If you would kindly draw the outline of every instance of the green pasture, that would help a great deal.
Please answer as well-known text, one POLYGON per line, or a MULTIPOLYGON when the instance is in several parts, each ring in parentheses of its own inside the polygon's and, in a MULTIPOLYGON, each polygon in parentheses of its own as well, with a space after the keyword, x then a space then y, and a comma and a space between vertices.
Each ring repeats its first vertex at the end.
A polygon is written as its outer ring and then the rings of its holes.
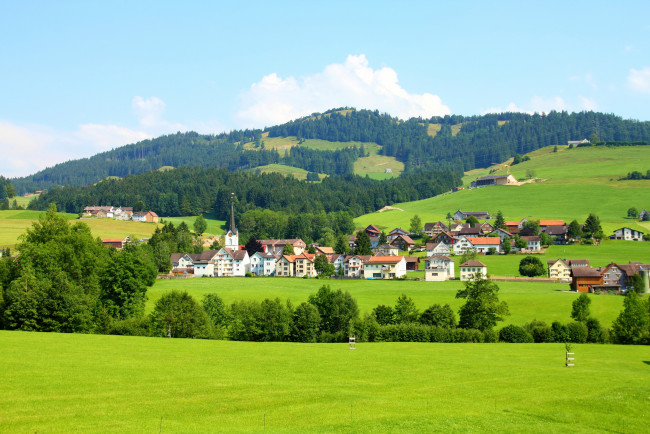
MULTIPOLYGON (((88 218, 78 220, 88 225, 94 236, 102 238, 122 238, 129 236, 136 239, 149 238, 157 226, 156 224, 140 222, 126 221, 118 221, 111 219, 88 218)), ((8 211, 0 211, 0 247, 7 247, 14 248, 19 238, 32 223, 37 221, 41 212, 37 211, 10 210, 8 211)), ((78 215, 74 214, 59 213, 68 219, 73 220, 77 219, 78 215)))
MULTIPOLYGON (((305 180, 309 172, 305 169, 279 164, 268 164, 270 165, 259 166, 249 170, 255 172, 259 171, 261 173, 278 173, 284 176, 291 176, 299 180, 305 180)), ((321 178, 328 175, 322 174, 318 174, 321 178)))
POLYGON ((27 196, 17 196, 9 200, 9 203, 12 204, 15 199, 16 201, 18 206, 19 206, 23 208, 27 208, 27 207, 32 200, 36 199, 41 195, 39 194, 33 194, 35 195, 27 196))
MULTIPOLYGON (((238 300, 258 300, 279 298, 283 300, 289 300, 295 305, 307 300, 310 294, 316 293, 320 286, 326 284, 335 289, 347 290, 356 299, 362 315, 381 304, 394 306, 398 297, 403 294, 412 297, 420 312, 433 304, 449 304, 456 312, 465 300, 455 298, 456 292, 464 286, 463 282, 457 281, 436 282, 416 281, 376 281, 360 279, 344 280, 332 279, 328 280, 274 277, 263 277, 241 278, 201 278, 158 280, 148 291, 147 313, 151 311, 156 302, 163 294, 172 290, 186 291, 200 301, 206 293, 216 293, 228 304, 238 300)), ((550 324, 554 321, 569 322, 572 302, 578 297, 576 293, 566 292, 570 289, 568 283, 514 282, 497 282, 500 289, 499 296, 508 303, 511 314, 502 325, 513 324, 521 325, 534 319, 543 320, 550 324)), ((622 310, 623 297, 615 295, 590 295, 592 300, 591 309, 592 313, 607 328, 622 310)))
MULTIPOLYGON (((650 232, 650 223, 626 218, 629 207, 650 208, 650 180, 621 181, 617 179, 634 170, 645 172, 650 165, 650 146, 610 148, 598 147, 568 149, 560 146, 560 152, 552 152, 552 148, 535 151, 531 160, 512 167, 511 173, 519 179, 524 177, 527 170, 534 170, 537 177, 544 181, 518 186, 494 186, 475 189, 465 189, 455 193, 448 193, 435 197, 413 202, 394 204, 405 211, 394 210, 360 216, 355 221, 358 227, 365 227, 369 224, 374 224, 381 228, 390 230, 397 226, 407 227, 413 215, 418 214, 424 222, 443 220, 448 212, 454 213, 458 209, 469 211, 488 211, 494 215, 500 209, 508 220, 517 220, 525 217, 529 219, 563 219, 568 223, 574 219, 582 223, 590 213, 598 214, 606 236, 624 225, 646 232, 650 232)), ((479 176, 488 175, 489 169, 472 171, 465 179, 466 184, 479 176)), ((504 168, 495 173, 505 173, 504 168)))
POLYGON ((647 381, 650 365, 646 346, 574 345, 576 367, 566 369, 564 344, 471 344, 361 343, 351 352, 346 344, 263 343, 0 331, 0 356, 0 432, 227 432, 264 431, 443 432, 643 432, 647 431, 648 391, 647 381))

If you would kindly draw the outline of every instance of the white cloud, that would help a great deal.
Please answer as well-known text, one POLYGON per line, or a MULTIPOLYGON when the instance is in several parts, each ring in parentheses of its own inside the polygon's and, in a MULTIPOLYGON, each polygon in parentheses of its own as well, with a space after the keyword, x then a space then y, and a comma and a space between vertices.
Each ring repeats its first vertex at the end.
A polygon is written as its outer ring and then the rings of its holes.
POLYGON ((530 106, 533 111, 539 113, 547 113, 554 110, 559 111, 566 110, 567 108, 566 104, 563 98, 558 96, 545 98, 546 97, 542 97, 536 96, 531 99, 530 106))
POLYGON ((165 110, 166 104, 160 99, 156 97, 152 97, 145 99, 140 96, 135 96, 132 101, 132 105, 133 111, 139 119, 140 124, 145 127, 154 127, 163 123, 162 116, 165 110))
POLYGON ((590 111, 597 111, 599 107, 597 102, 592 98, 585 97, 583 96, 579 96, 578 99, 580 102, 580 106, 583 110, 590 111))
POLYGON ((531 98, 529 102, 523 107, 511 102, 504 108, 495 107, 480 111, 482 114, 512 112, 518 112, 530 114, 537 113, 548 113, 553 110, 558 111, 565 111, 597 110, 599 106, 594 99, 582 96, 577 97, 578 102, 574 104, 568 103, 561 97, 557 96, 553 97, 544 97, 536 96, 531 98))
POLYGON ((627 82, 630 87, 634 90, 643 93, 650 93, 650 67, 645 67, 639 70, 632 68, 627 78, 627 82))
POLYGON ((85 124, 80 126, 78 130, 73 134, 83 142, 87 143, 98 150, 98 152, 127 144, 134 143, 151 137, 147 133, 113 125, 89 124, 85 124))
POLYGON ((528 110, 518 107, 514 102, 510 102, 505 108, 500 108, 494 107, 481 111, 482 114, 496 113, 517 112, 525 113, 529 114, 533 114, 533 111, 528 110))
POLYGON ((388 66, 376 70, 368 66, 367 58, 363 55, 349 55, 344 63, 328 65, 322 72, 299 78, 289 77, 283 78, 274 73, 268 74, 240 95, 241 107, 234 117, 242 127, 258 127, 282 123, 302 116, 336 107, 348 106, 358 108, 376 109, 404 119, 418 116, 427 117, 450 114, 450 108, 443 104, 439 96, 428 93, 418 94, 410 94, 398 84, 397 72, 388 66))

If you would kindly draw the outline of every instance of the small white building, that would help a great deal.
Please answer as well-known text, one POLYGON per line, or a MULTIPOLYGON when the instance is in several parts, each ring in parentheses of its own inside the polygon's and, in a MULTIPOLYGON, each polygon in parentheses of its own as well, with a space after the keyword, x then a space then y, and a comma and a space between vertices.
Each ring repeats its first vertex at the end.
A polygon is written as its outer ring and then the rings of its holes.
POLYGON ((467 281, 472 280, 477 273, 480 273, 483 277, 487 276, 487 266, 481 262, 477 260, 470 260, 460 265, 460 281, 467 281))
POLYGON ((501 253, 501 241, 499 237, 469 237, 461 235, 454 245, 453 250, 455 255, 461 255, 470 250, 474 250, 478 253, 484 253, 482 254, 490 253, 491 249, 494 249, 494 253, 501 253))
POLYGON ((393 279, 402 277, 406 275, 406 262, 404 256, 373 256, 364 264, 363 273, 363 277, 366 279, 393 279))
POLYGON ((451 254, 451 247, 443 242, 432 242, 426 244, 426 252, 427 256, 440 255, 447 256, 451 254))
POLYGON ((624 228, 617 229, 612 236, 608 237, 611 239, 622 240, 643 241, 643 232, 626 227, 622 227, 624 228))
POLYGON ((271 254, 262 252, 257 252, 250 257, 250 267, 251 273, 259 276, 274 276, 276 271, 277 257, 271 254))
POLYGON ((344 261, 344 272, 345 276, 350 277, 360 277, 363 275, 364 265, 364 259, 360 256, 356 255, 352 255, 346 257, 344 261))

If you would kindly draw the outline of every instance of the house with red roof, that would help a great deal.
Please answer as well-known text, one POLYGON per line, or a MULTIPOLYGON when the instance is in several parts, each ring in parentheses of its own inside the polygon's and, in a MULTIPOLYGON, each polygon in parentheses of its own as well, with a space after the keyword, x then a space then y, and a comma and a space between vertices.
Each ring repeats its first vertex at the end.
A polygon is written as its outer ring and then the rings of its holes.
POLYGON ((393 279, 402 277, 406 275, 406 259, 402 256, 373 256, 368 259, 363 268, 363 277, 366 279, 393 279))

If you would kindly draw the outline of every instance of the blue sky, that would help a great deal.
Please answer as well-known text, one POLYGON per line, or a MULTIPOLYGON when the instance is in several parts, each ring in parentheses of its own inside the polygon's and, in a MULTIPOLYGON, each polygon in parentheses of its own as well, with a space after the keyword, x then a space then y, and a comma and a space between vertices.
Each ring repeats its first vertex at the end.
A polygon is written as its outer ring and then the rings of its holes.
POLYGON ((275 2, 139 2, 1 1, 0 6, 0 153, 0 176, 23 176, 59 162, 82 157, 146 138, 187 129, 207 133, 277 124, 313 112, 341 106, 376 109, 401 117, 458 114, 470 115, 496 111, 594 110, 650 121, 650 2, 507 2, 383 2, 379 1, 275 2))

